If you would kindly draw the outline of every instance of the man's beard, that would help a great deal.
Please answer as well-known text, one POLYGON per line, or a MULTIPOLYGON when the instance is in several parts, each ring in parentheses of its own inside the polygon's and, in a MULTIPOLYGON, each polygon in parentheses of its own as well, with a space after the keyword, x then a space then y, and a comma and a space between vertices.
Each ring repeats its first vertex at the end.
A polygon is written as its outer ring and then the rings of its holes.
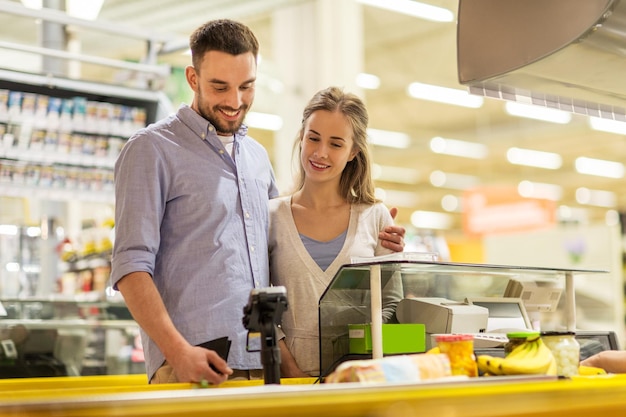
MULTIPOLYGON (((205 111, 203 107, 199 107, 199 111, 202 117, 209 121, 215 128, 218 135, 226 136, 236 133, 242 126, 245 115, 247 113, 248 105, 244 105, 237 109, 241 113, 239 118, 235 121, 230 122, 226 122, 218 116, 220 107, 218 106, 213 107, 209 112, 205 111)), ((230 107, 225 110, 234 111, 230 107)))

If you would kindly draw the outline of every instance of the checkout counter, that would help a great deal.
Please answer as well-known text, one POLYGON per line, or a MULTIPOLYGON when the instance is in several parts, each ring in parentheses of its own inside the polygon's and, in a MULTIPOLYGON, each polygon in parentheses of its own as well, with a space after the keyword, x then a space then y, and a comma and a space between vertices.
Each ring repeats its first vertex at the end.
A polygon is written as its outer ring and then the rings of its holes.
MULTIPOLYGON (((411 384, 395 383, 365 385, 356 383, 321 383, 314 379, 282 379, 280 384, 265 384, 261 381, 229 381, 217 387, 201 388, 193 384, 148 385, 144 375, 41 378, 0 380, 0 415, 23 416, 114 416, 224 416, 363 416, 369 417, 438 415, 443 416, 553 416, 557 413, 567 413, 568 417, 586 417, 590 415, 623 416, 626 412, 626 375, 578 376, 566 379, 551 376, 487 377, 426 381, 411 384)), ((595 275, 600 280, 604 271, 592 271, 463 264, 411 259, 406 253, 399 259, 364 262, 346 265, 337 274, 319 301, 320 329, 320 364, 326 375, 340 363, 353 358, 383 357, 392 346, 399 354, 403 350, 425 350, 429 323, 402 323, 398 308, 405 299, 428 299, 438 318, 432 323, 460 332, 485 325, 485 307, 463 303, 466 297, 502 297, 509 279, 522 277, 546 279, 562 283, 565 295, 550 321, 566 329, 575 329, 574 298, 573 284, 578 275, 595 275), (410 336, 383 330, 398 325, 410 325, 410 336), (367 333, 364 329, 369 329, 370 344, 350 342, 367 333), (384 343, 387 335, 397 338, 400 343, 384 343), (423 343, 402 343, 407 338, 421 339, 423 343), (432 299, 452 300, 456 305, 449 305, 432 299)), ((606 336, 607 332, 588 331, 587 337, 606 336)))

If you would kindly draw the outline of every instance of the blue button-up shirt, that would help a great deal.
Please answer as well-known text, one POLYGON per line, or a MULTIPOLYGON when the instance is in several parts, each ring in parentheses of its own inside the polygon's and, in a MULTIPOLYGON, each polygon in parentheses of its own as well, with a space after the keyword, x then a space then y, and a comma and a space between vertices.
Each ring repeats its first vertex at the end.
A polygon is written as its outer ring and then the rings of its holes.
MULTIPOLYGON (((116 226, 111 278, 114 289, 119 280, 131 272, 142 271, 151 274, 175 326, 188 341, 193 345, 227 335, 232 342, 228 363, 232 369, 262 369, 259 352, 249 353, 245 350, 247 331, 242 325, 243 309, 248 300, 251 289, 269 286, 268 248, 268 200, 279 195, 267 151, 248 135, 245 126, 234 135, 234 159, 225 149, 211 124, 186 105, 182 105, 176 114, 137 132, 124 147, 115 165, 116 226)), ((165 359, 156 345, 142 330, 142 340, 148 377, 152 376, 165 359)))

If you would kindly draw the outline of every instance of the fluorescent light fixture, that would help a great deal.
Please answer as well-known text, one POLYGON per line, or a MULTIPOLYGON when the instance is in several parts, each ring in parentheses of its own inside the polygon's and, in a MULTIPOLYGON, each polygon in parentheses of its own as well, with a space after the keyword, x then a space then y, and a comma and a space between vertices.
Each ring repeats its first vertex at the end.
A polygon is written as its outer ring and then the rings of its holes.
POLYGON ((26 235, 30 237, 38 237, 42 235, 42 232, 40 227, 35 227, 31 226, 26 229, 26 235))
POLYGON ((487 157, 488 153, 488 147, 482 144, 454 139, 448 139, 440 137, 433 137, 430 142, 430 149, 435 153, 451 155, 475 159, 483 159, 487 157))
POLYGON ((104 0, 66 0, 66 9, 68 14, 72 16, 88 20, 95 20, 98 16, 100 12, 104 0))
POLYGON ((21 0, 21 2, 26 8, 35 9, 40 9, 42 8, 43 0, 21 0))
POLYGON ((507 154, 507 160, 513 164, 529 166, 550 169, 559 169, 562 165, 562 158, 559 154, 555 153, 513 147, 508 149, 507 154))
POLYGON ((407 184, 416 184, 419 180, 420 176, 418 170, 412 168, 408 168, 389 166, 385 166, 377 164, 372 164, 372 176, 374 180, 407 184))
POLYGON ((580 157, 575 160, 575 167, 576 171, 582 174, 592 175, 610 178, 624 178, 624 166, 622 163, 618 162, 603 160, 585 157, 580 157))
POLYGON ((473 187, 479 184, 480 180, 478 177, 464 174, 448 173, 438 170, 436 170, 430 173, 430 181, 433 186, 438 187, 454 189, 463 190, 473 187))
POLYGON ((249 112, 246 116, 245 120, 245 124, 250 127, 260 129, 273 131, 277 131, 281 129, 283 124, 283 121, 281 117, 276 115, 266 113, 254 112, 249 112))
POLYGON ((0 224, 0 235, 16 236, 18 233, 18 227, 15 225, 4 225, 0 224))
POLYGON ((615 193, 609 191, 599 190, 593 190, 583 187, 581 187, 576 190, 576 201, 580 204, 591 205, 603 207, 615 207, 617 204, 617 197, 615 193))
POLYGON ((371 129, 367 129, 367 133, 369 137, 370 143, 373 145, 404 149, 409 147, 411 141, 409 135, 405 133, 392 131, 373 129, 369 128, 371 129))
POLYGON ((418 195, 414 192, 403 191, 386 189, 376 188, 375 193, 376 197, 381 199, 386 205, 391 206, 396 206, 407 207, 411 208, 416 206, 419 201, 418 195))
POLYGON ((561 110, 517 102, 507 101, 505 104, 505 109, 507 113, 514 116, 527 118, 560 124, 566 124, 570 122, 572 117, 571 113, 561 110))
POLYGON ((616 226, 620 225, 620 213, 616 210, 608 210, 605 214, 605 222, 607 226, 616 226))
POLYGON ((19 272, 20 270, 20 264, 16 262, 9 262, 5 265, 5 269, 8 271, 6 272, 19 272))
POLYGON ((356 78, 356 85, 362 88, 367 89, 374 90, 380 88, 380 78, 376 75, 364 73, 359 73, 356 78))
POLYGON ((407 91, 408 95, 414 98, 454 105, 471 108, 479 108, 484 104, 484 99, 482 96, 472 95, 467 91, 463 90, 426 84, 417 82, 413 82, 408 86, 407 91))
POLYGON ((396 12, 427 20, 438 22, 452 22, 454 19, 454 13, 447 9, 411 0, 357 0, 359 3, 396 12))
MULTIPOLYGON (((66 4, 65 9, 68 15, 70 16, 87 20, 95 20, 98 16, 102 7, 104 0, 66 0, 66 4)), ((43 0, 20 0, 25 7, 33 9, 41 9, 43 4, 43 0)))
POLYGON ((412 213, 410 217, 412 225, 418 228, 427 229, 449 229, 452 224, 452 219, 450 215, 445 213, 426 211, 421 211, 419 210, 412 213))
POLYGON ((441 198, 441 206, 445 211, 450 212, 462 212, 462 207, 461 200, 456 196, 448 194, 441 198))
POLYGON ((615 120, 596 117, 591 116, 588 120, 591 128, 595 130, 618 134, 622 135, 626 135, 626 122, 619 121, 615 120))
POLYGON ((573 208, 569 206, 562 205, 557 208, 557 218, 559 222, 571 224, 584 224, 588 223, 588 210, 583 208, 573 208))
POLYGON ((553 184, 534 182, 524 180, 519 183, 517 188, 519 193, 522 197, 544 199, 555 201, 561 200, 563 194, 563 190, 561 186, 553 184))

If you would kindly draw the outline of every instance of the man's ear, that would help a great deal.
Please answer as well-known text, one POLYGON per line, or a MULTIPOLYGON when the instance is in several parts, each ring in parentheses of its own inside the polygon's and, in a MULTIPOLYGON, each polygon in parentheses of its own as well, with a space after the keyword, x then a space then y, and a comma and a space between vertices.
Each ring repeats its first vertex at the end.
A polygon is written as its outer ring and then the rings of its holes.
POLYGON ((193 91, 197 91, 198 86, 198 82, 197 73, 194 67, 190 65, 185 68, 185 76, 188 83, 190 87, 193 91))

